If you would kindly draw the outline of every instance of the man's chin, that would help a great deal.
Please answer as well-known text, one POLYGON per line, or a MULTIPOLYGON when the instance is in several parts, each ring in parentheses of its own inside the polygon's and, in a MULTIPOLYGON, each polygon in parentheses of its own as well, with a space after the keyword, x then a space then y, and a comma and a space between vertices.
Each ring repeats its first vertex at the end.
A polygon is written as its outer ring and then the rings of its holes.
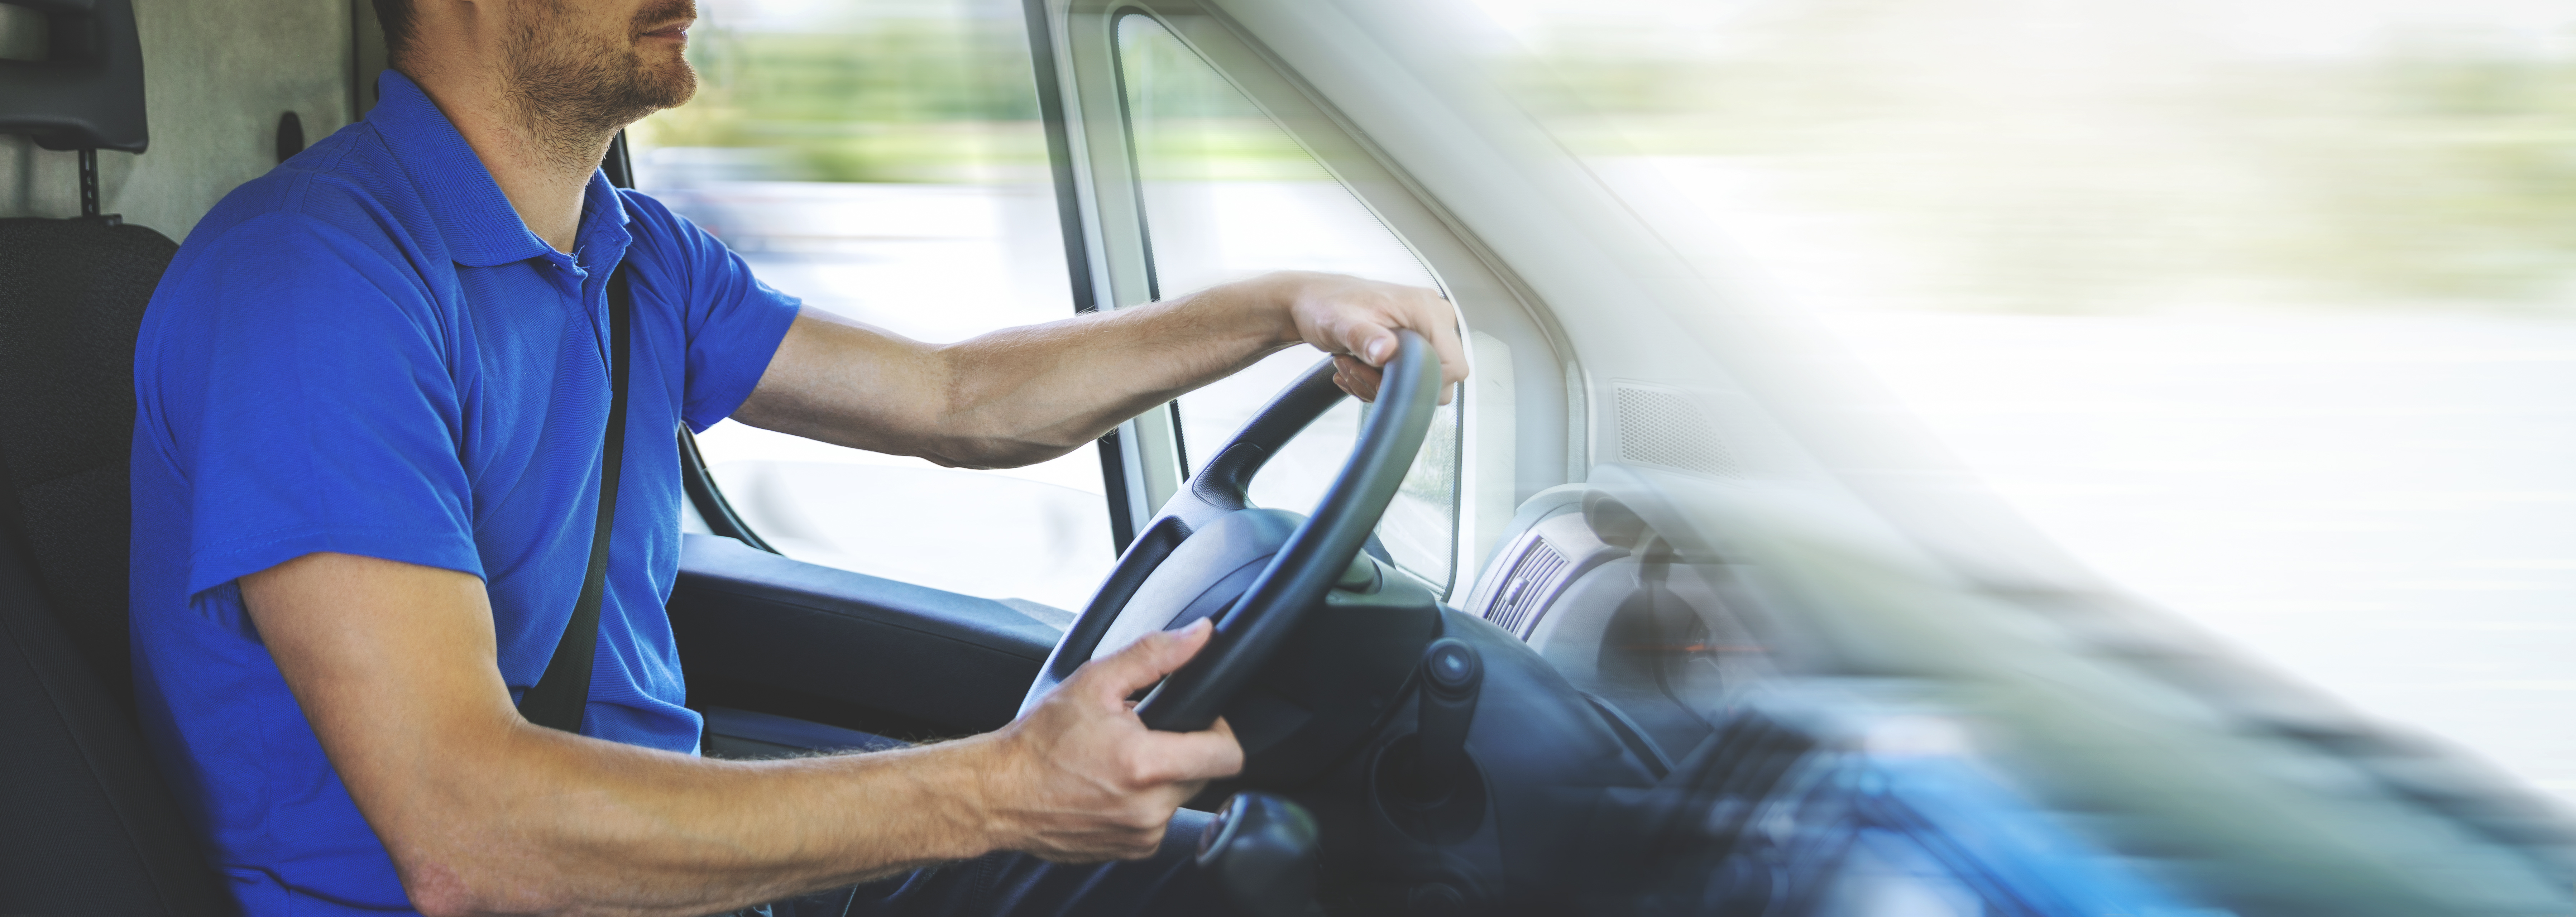
POLYGON ((649 68, 638 74, 633 85, 639 90, 639 100, 654 110, 675 108, 693 99, 698 87, 698 79, 693 67, 683 60, 669 65, 649 68))
POLYGON ((693 99, 698 87, 695 78, 680 81, 675 85, 669 87, 667 92, 657 99, 654 106, 657 110, 675 108, 685 104, 693 99))

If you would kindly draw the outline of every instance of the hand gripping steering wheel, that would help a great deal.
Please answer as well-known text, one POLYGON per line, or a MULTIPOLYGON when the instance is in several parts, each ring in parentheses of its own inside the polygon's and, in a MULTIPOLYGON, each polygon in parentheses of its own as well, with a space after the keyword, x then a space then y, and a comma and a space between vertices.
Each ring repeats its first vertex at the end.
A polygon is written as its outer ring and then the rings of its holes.
POLYGON ((1245 491, 1252 477, 1283 445, 1346 395, 1332 381, 1332 361, 1322 362, 1266 404, 1165 508, 1128 549, 1041 669, 1022 706, 1026 712, 1091 657, 1113 631, 1125 637, 1185 625, 1202 616, 1215 616, 1214 632, 1203 649, 1150 693, 1135 711, 1148 727, 1168 731, 1204 730, 1285 645, 1305 615, 1341 581, 1389 504, 1423 441, 1441 389, 1440 363, 1427 342, 1413 331, 1398 331, 1397 356, 1385 367, 1376 406, 1364 423, 1350 456, 1309 517, 1247 506, 1245 491))

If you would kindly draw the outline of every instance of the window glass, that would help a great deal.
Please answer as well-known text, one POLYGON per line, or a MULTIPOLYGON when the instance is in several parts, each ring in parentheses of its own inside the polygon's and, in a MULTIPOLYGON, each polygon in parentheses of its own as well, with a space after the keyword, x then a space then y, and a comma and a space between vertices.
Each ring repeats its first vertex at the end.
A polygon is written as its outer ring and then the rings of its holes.
POLYGON ((1555 135, 1671 237, 1731 248, 1724 271, 1758 266, 1775 302, 1817 317, 2002 499, 2094 570, 2372 716, 2472 748, 2534 786, 2576 803, 2576 729, 2566 728, 2576 604, 2576 201, 2576 6, 2535 2, 2239 0, 2205 3, 1912 0, 1754 4, 1653 0, 1477 0, 1499 26, 1487 65, 1555 135))
MULTIPOLYGON (((1281 127, 1185 44, 1148 15, 1127 15, 1117 23, 1120 78, 1137 171, 1155 297, 1166 298, 1274 270, 1321 270, 1427 287, 1438 284, 1412 252, 1281 127)), ((1444 589, 1452 576, 1458 468, 1458 416, 1454 406, 1443 407, 1378 534, 1400 567, 1444 589)), ((1186 465, 1195 473, 1268 398, 1324 358, 1314 347, 1301 345, 1179 399, 1179 417, 1186 465)), ((1341 467, 1360 425, 1362 406, 1346 399, 1265 466, 1249 488, 1254 503, 1307 512, 1341 467)))
MULTIPOLYGON (((922 0, 860 4, 701 0, 688 54, 702 76, 700 94, 689 105, 654 115, 631 130, 638 185, 732 245, 767 283, 814 306, 918 340, 946 343, 998 328, 1069 317, 1068 283, 1020 4, 1012 0, 922 0)), ((1095 447, 1026 468, 992 471, 946 470, 923 460, 841 448, 727 421, 698 439, 718 483, 753 530, 790 557, 968 594, 1078 609, 1115 558, 1095 447)))

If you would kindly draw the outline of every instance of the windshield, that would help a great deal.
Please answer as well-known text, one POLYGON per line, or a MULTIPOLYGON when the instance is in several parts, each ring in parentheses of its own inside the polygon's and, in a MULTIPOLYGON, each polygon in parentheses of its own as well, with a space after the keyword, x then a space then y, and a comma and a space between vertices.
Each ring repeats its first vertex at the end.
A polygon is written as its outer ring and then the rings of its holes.
POLYGON ((2565 726, 2576 640, 2576 403, 2576 94, 2576 14, 2558 3, 2442 1, 2033 4, 1979 0, 1736 3, 1480 0, 1498 30, 1486 58, 1500 82, 1674 243, 1755 267, 1768 304, 1816 318, 1994 493, 2093 571, 2382 722, 2467 746, 2532 786, 2576 802, 2576 730, 2565 726))

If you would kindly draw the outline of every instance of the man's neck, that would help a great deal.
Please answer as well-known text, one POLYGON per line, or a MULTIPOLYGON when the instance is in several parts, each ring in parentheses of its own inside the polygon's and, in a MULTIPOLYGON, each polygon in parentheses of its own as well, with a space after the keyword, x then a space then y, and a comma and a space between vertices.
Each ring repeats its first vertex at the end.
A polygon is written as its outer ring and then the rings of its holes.
POLYGON ((569 131, 510 95, 496 79, 441 79, 439 74, 424 74, 413 79, 468 143, 529 230, 556 250, 569 253, 575 244, 588 182, 604 155, 615 132, 569 131))

